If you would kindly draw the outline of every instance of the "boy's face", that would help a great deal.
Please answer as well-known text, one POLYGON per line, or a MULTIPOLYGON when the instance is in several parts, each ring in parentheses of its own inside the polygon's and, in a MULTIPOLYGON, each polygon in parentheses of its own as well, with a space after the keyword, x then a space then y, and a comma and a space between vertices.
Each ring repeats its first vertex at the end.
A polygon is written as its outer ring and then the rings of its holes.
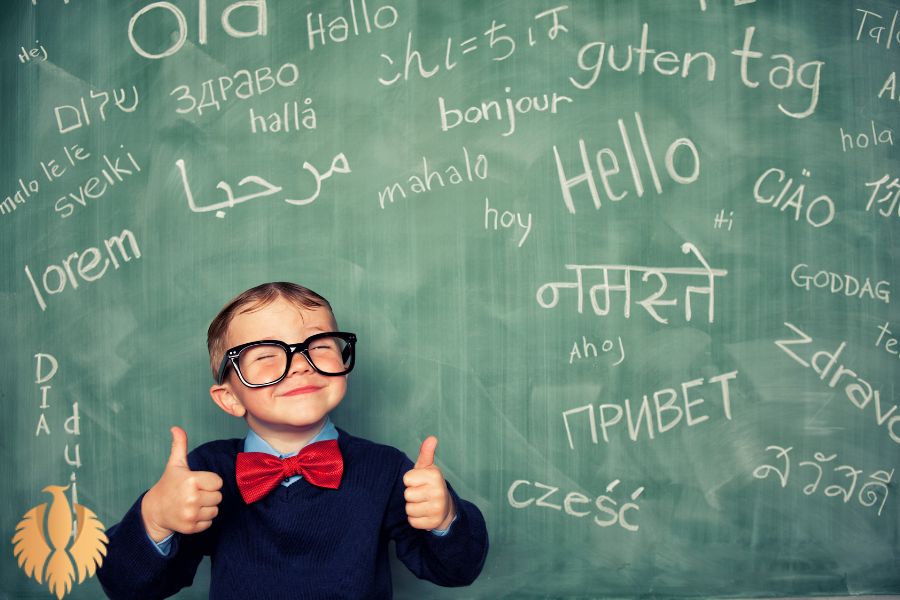
MULTIPOLYGON (((337 407, 345 394, 347 376, 327 376, 314 371, 304 356, 294 353, 290 369, 284 379, 274 385, 258 388, 249 388, 243 385, 231 367, 223 384, 214 386, 209 390, 215 402, 228 413, 240 417, 246 415, 248 425, 259 435, 268 441, 317 432, 330 411, 337 407)), ((227 327, 226 348, 264 339, 280 340, 288 344, 298 343, 317 333, 336 330, 333 316, 327 308, 304 309, 281 297, 269 304, 253 311, 236 315, 227 327)))

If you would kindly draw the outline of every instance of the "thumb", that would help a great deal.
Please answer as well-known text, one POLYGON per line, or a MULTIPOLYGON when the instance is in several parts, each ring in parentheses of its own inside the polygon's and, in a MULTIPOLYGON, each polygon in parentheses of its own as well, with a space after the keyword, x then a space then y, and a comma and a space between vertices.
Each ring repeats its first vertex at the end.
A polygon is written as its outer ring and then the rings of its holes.
POLYGON ((415 464, 415 468, 422 468, 434 465, 434 456, 438 441, 435 436, 429 436, 422 443, 418 457, 415 464))
POLYGON ((187 458, 187 435, 184 430, 177 426, 173 426, 170 430, 172 435, 172 442, 170 454, 168 459, 167 466, 175 466, 189 468, 187 458))

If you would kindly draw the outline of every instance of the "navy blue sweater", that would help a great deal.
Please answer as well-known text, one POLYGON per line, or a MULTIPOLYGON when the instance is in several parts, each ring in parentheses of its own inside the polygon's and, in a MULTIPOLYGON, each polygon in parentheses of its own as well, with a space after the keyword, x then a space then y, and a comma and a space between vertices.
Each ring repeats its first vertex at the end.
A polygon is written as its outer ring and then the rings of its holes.
POLYGON ((242 501, 235 479, 235 457, 243 448, 243 439, 213 441, 196 448, 187 456, 190 469, 216 472, 223 478, 222 499, 217 516, 208 530, 194 535, 175 535, 169 556, 161 555, 146 536, 140 510, 142 495, 119 523, 107 530, 109 540, 107 555, 97 575, 109 598, 166 598, 192 583, 198 564, 205 554, 211 557, 210 599, 300 598, 391 598, 392 588, 387 542, 394 539, 398 558, 417 576, 443 586, 469 585, 480 572, 489 547, 485 521, 475 505, 462 499, 450 488, 459 517, 444 537, 410 527, 405 511, 403 476, 414 464, 398 449, 357 438, 339 429, 338 441, 346 467, 338 490, 315 487, 303 479, 287 487, 281 485, 264 498, 248 506, 242 501))

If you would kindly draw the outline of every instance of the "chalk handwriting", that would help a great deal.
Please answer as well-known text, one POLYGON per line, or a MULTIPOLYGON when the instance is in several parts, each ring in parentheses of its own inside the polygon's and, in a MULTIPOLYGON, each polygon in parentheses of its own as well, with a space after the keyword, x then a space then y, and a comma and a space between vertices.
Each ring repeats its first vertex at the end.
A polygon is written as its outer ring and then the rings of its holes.
POLYGON ((276 133, 281 132, 286 133, 317 129, 317 120, 316 113, 313 107, 311 98, 305 98, 302 102, 305 107, 301 110, 299 101, 285 102, 281 112, 277 111, 270 113, 267 117, 262 115, 256 115, 252 107, 249 111, 251 133, 276 133))
MULTIPOLYGON (((485 154, 477 154, 473 161, 466 146, 462 146, 462 164, 459 168, 455 165, 451 164, 443 169, 443 176, 439 170, 430 170, 427 156, 422 158, 422 173, 409 176, 406 181, 411 193, 420 194, 432 191, 432 186, 442 188, 448 185, 457 185, 466 182, 470 183, 487 179, 488 175, 488 160, 485 154)), ((378 198, 381 209, 386 209, 386 201, 390 204, 395 203, 395 196, 407 198, 406 188, 398 181, 386 186, 382 192, 378 192, 378 198)))
POLYGON ((21 63, 25 64, 33 60, 37 60, 46 61, 48 58, 48 54, 43 45, 40 45, 37 39, 35 43, 37 47, 28 49, 24 46, 20 47, 21 51, 17 56, 21 63))
MULTIPOLYGON (((578 141, 580 167, 576 167, 577 174, 570 177, 565 168, 557 146, 552 147, 564 203, 569 213, 576 214, 575 205, 571 191, 583 183, 587 184, 595 209, 599 209, 603 206, 592 163, 583 138, 578 141)), ((664 161, 665 171, 674 182, 684 185, 691 184, 700 177, 700 156, 695 144, 691 139, 684 137, 675 140, 670 144, 666 152, 664 161), (690 159, 681 161, 680 172, 675 165, 675 154, 682 147, 688 152, 690 159), (689 162, 690 166, 686 169, 684 164, 689 162)), ((606 198, 614 202, 620 201, 626 197, 630 190, 626 189, 617 192, 613 189, 611 178, 620 172, 618 154, 610 148, 605 147, 596 152, 596 165, 602 187, 606 198)), ((639 198, 644 196, 644 176, 639 166, 633 143, 623 119, 617 119, 618 127, 633 186, 633 190, 639 198)), ((635 112, 634 118, 644 159, 655 189, 658 195, 663 194, 663 187, 643 124, 640 113, 635 112)))
MULTIPOLYGON (((129 151, 125 151, 125 156, 114 156, 112 161, 109 155, 105 153, 101 155, 102 165, 99 176, 90 177, 87 181, 77 187, 76 191, 69 192, 64 196, 58 198, 54 205, 54 210, 63 218, 70 217, 79 205, 85 208, 88 199, 95 200, 100 198, 110 189, 142 170, 136 159, 129 151)), ((124 144, 119 146, 124 150, 124 144)))
POLYGON ((860 23, 855 38, 856 41, 860 41, 864 33, 868 39, 873 40, 876 45, 881 46, 882 42, 885 42, 885 49, 890 49, 893 42, 894 43, 900 44, 900 22, 898 18, 900 11, 896 10, 892 16, 890 27, 886 36, 883 36, 886 29, 882 15, 868 10, 856 8, 856 12, 861 14, 860 23))
POLYGON ((715 229, 719 229, 727 225, 727 230, 731 231, 733 224, 733 219, 734 211, 730 211, 726 219, 725 209, 721 209, 714 219, 713 224, 715 229))
POLYGON ((895 443, 900 444, 900 413, 896 404, 890 405, 890 409, 885 412, 882 407, 880 391, 873 388, 872 384, 843 364, 838 364, 838 359, 848 344, 843 340, 835 351, 829 352, 822 350, 815 353, 808 360, 800 356, 803 351, 794 349, 795 346, 809 345, 813 344, 813 339, 793 324, 785 322, 785 326, 798 337, 774 341, 779 348, 793 360, 805 368, 811 368, 819 375, 819 379, 824 382, 836 364, 837 368, 827 385, 833 389, 846 377, 844 391, 848 400, 861 411, 872 403, 875 421, 878 426, 884 426, 889 436, 895 443))
MULTIPOLYGON (((220 202, 203 206, 197 206, 187 176, 185 161, 179 158, 176 162, 176 166, 180 173, 189 208, 192 212, 201 213, 216 211, 216 216, 223 219, 225 215, 224 209, 231 208, 239 204, 259 198, 277 194, 283 190, 282 186, 277 186, 262 177, 255 175, 250 175, 243 178, 238 182, 237 187, 250 186, 258 186, 255 190, 236 197, 231 185, 223 180, 218 182, 216 187, 224 192, 225 200, 220 202)), ((344 153, 339 153, 334 158, 329 168, 320 174, 318 169, 306 161, 301 166, 315 178, 315 191, 310 195, 302 199, 284 198, 287 203, 300 206, 310 204, 317 199, 321 191, 322 182, 336 173, 342 174, 351 173, 350 168, 344 153)))
MULTIPOLYGON (((160 1, 146 5, 133 15, 129 21, 127 32, 129 41, 134 51, 147 59, 159 59, 176 54, 186 42, 188 34, 188 21, 183 11, 170 2, 160 1), (140 27, 140 31, 152 31, 164 37, 163 42, 173 40, 167 48, 159 52, 147 51, 134 34, 138 22, 155 9, 163 9, 169 13, 171 17, 162 16, 161 21, 140 27), (177 35, 170 35, 170 18, 174 17, 177 24, 177 35), (160 26, 162 21, 167 26, 160 26)), ((244 38, 267 35, 268 25, 266 0, 242 0, 231 3, 221 14, 221 23, 223 29, 231 38, 244 38), (254 29, 240 30, 231 25, 231 14, 239 8, 256 9, 256 24, 254 29)), ((198 0, 198 40, 200 45, 207 45, 207 0, 198 0)))
POLYGON ((706 82, 714 81, 716 72, 716 58, 708 52, 686 52, 681 56, 670 50, 660 52, 656 49, 648 47, 649 39, 649 25, 643 22, 641 32, 641 41, 639 46, 628 45, 625 58, 616 59, 617 48, 621 56, 622 46, 602 41, 593 41, 582 46, 577 55, 577 67, 589 76, 585 81, 579 81, 574 77, 569 77, 570 84, 581 90, 588 90, 595 86, 605 65, 617 72, 627 72, 633 67, 635 54, 637 57, 636 75, 641 76, 646 72, 648 55, 656 55, 651 62, 653 70, 661 75, 668 76, 678 75, 682 78, 687 78, 693 63, 699 59, 703 59, 698 68, 706 67, 705 72, 706 82))
MULTIPOLYGON (((58 373, 59 363, 56 357, 48 353, 39 352, 34 355, 36 362, 36 369, 35 384, 39 386, 41 399, 40 407, 41 411, 34 436, 38 437, 42 434, 52 436, 45 412, 51 406, 48 402, 48 393, 53 387, 50 383, 58 373)), ((69 443, 65 443, 63 457, 67 465, 74 469, 70 475, 70 491, 73 505, 78 503, 76 470, 83 466, 80 456, 80 443, 74 443, 74 456, 70 451, 69 443)), ((80 436, 80 418, 78 406, 78 402, 72 402, 72 415, 67 417, 63 423, 63 429, 69 436, 80 436)))
MULTIPOLYGON (((788 196, 794 182, 793 178, 789 177, 776 197, 774 192, 766 196, 766 191, 772 191, 777 188, 772 185, 771 176, 776 176, 775 181, 779 184, 785 180, 786 172, 780 168, 772 167, 763 172, 756 180, 753 191, 754 197, 757 204, 769 205, 773 208, 779 208, 781 212, 785 212, 788 208, 793 208, 794 221, 800 221, 801 215, 805 216, 805 221, 813 227, 819 228, 831 223, 835 215, 835 208, 834 201, 826 194, 822 194, 811 200, 804 211, 803 207, 805 199, 806 184, 799 180, 798 184, 788 196), (787 195, 787 201, 781 203, 787 195)), ((809 170, 803 168, 800 174, 808 179, 811 175, 809 170)))
MULTIPOLYGON (((90 112, 88 106, 88 102, 84 97, 80 97, 80 107, 73 105, 61 105, 54 108, 57 125, 60 133, 64 134, 91 124, 90 112)), ((130 113, 135 111, 139 103, 139 95, 136 86, 132 86, 133 100, 129 100, 126 90, 121 88, 112 92, 112 96, 115 107, 123 112, 130 113)), ((110 99, 110 93, 103 91, 93 91, 89 94, 92 106, 99 103, 98 111, 102 122, 106 120, 106 108, 110 99)))
POLYGON ((866 212, 869 212, 875 205, 877 201, 877 205, 887 204, 886 207, 878 208, 877 213, 884 217, 890 217, 896 214, 900 218, 900 208, 898 208, 898 200, 900 200, 900 180, 896 177, 891 178, 891 175, 885 174, 883 177, 875 181, 865 183, 865 186, 874 188, 866 206, 866 212), (882 186, 887 183, 884 188, 885 194, 879 198, 878 195, 882 190, 882 186))
MULTIPOLYGON (((349 20, 343 15, 337 16, 329 21, 327 29, 328 39, 335 43, 342 43, 350 37, 352 23, 352 34, 356 37, 373 32, 372 26, 380 30, 385 30, 394 26, 398 22, 399 14, 395 7, 388 4, 378 7, 370 19, 367 0, 360 0, 359 4, 354 0, 348 0, 349 6, 349 20)), ((315 49, 316 36, 319 36, 319 42, 323 47, 326 43, 326 31, 323 13, 316 13, 317 25, 313 21, 313 13, 307 13, 308 44, 311 51, 315 49)))
MULTIPOLYGON (((738 6, 752 4, 757 0, 733 0, 733 6, 738 6)), ((701 11, 707 11, 707 0, 699 0, 699 3, 701 11)))
MULTIPOLYGON (((506 137, 516 132, 516 114, 524 115, 532 111, 539 112, 547 112, 557 115, 559 102, 573 103, 571 98, 552 92, 552 94, 545 93, 539 96, 522 96, 514 101, 507 96, 504 103, 505 111, 497 100, 488 100, 464 109, 447 108, 446 102, 443 96, 438 96, 438 111, 440 115, 441 131, 447 131, 454 128, 463 123, 474 124, 484 121, 496 120, 497 122, 508 121, 508 129, 500 135, 506 137)), ((505 91, 508 95, 512 88, 506 87, 505 91)))
MULTIPOLYGON (((573 343, 569 356, 568 364, 572 364, 577 361, 580 362, 586 361, 599 362, 590 360, 598 358, 598 350, 597 345, 592 342, 588 341, 587 336, 582 336, 580 343, 577 341, 573 343)), ((610 338, 600 342, 600 351, 605 354, 615 351, 616 341, 610 338)), ((625 358, 624 344, 621 336, 616 336, 618 344, 618 350, 619 358, 611 366, 617 366, 623 362, 625 358)))
MULTIPOLYGON (((63 147, 63 152, 70 166, 65 166, 65 161, 54 158, 39 161, 39 165, 47 182, 52 182, 61 178, 72 168, 92 155, 78 144, 71 144, 63 147)), ((0 215, 10 214, 17 209, 19 205, 23 205, 33 195, 40 191, 40 183, 37 178, 31 179, 18 178, 18 187, 15 192, 5 197, 0 204, 0 215)))
MULTIPOLYGON (((769 85, 775 89, 782 90, 793 87, 795 80, 797 85, 810 92, 810 96, 807 107, 800 112, 793 112, 780 103, 776 106, 783 114, 796 119, 802 119, 810 116, 815 112, 819 98, 821 71, 825 63, 821 61, 810 61, 802 64, 795 70, 796 59, 789 54, 780 53, 769 56, 769 60, 776 65, 769 70, 768 79, 769 85), (811 69, 812 73, 809 78, 805 78, 805 73, 811 69)), ((747 27, 742 48, 731 51, 733 55, 740 57, 740 68, 741 82, 747 87, 756 88, 761 84, 750 76, 750 60, 759 60, 764 55, 760 52, 750 50, 756 27, 747 27)))
MULTIPOLYGON (((822 488, 822 493, 827 497, 835 497, 847 505, 854 496, 861 506, 868 507, 878 506, 876 516, 880 516, 889 495, 889 489, 894 473, 894 469, 876 471, 868 475, 868 481, 856 489, 864 470, 845 464, 829 469, 838 482, 822 488)), ((791 463, 790 454, 793 448, 771 445, 766 448, 766 452, 774 452, 773 464, 761 464, 753 470, 753 477, 759 479, 766 479, 771 475, 775 475, 781 487, 786 489, 791 477, 791 463)), ((798 470, 804 474, 812 469, 813 481, 803 487, 803 493, 808 496, 815 494, 819 489, 825 471, 824 466, 831 467, 838 454, 827 455, 814 451, 813 460, 806 460, 798 463, 799 468, 806 467, 807 471, 798 470)))
MULTIPOLYGON (((571 517, 580 518, 588 516, 594 511, 577 509, 583 505, 589 505, 593 500, 582 493, 574 491, 568 492, 561 498, 560 488, 539 482, 520 479, 511 483, 507 493, 507 499, 511 507, 518 509, 544 508, 560 511, 571 517)), ((596 513, 592 520, 598 527, 607 527, 618 525, 627 531, 636 532, 640 528, 627 513, 639 511, 637 501, 644 491, 644 486, 637 487, 626 497, 630 500, 620 504, 612 496, 622 481, 615 479, 606 486, 605 493, 598 496, 593 501, 596 513)))
POLYGON ((672 430, 682 423, 689 428, 709 420, 711 414, 698 414, 699 407, 706 402, 705 398, 691 396, 690 390, 708 384, 719 383, 722 413, 726 420, 732 420, 729 381, 737 378, 737 370, 707 378, 699 378, 681 383, 680 390, 666 388, 652 393, 652 402, 646 393, 640 402, 624 399, 624 406, 613 403, 599 404, 595 412, 593 403, 563 411, 562 416, 570 449, 575 450, 575 444, 570 419, 574 419, 574 415, 586 414, 592 443, 599 444, 598 425, 604 443, 610 443, 610 429, 617 425, 621 427, 624 415, 629 441, 636 442, 641 436, 641 431, 645 429, 647 439, 652 440, 657 436, 672 430))
POLYGON ((48 305, 43 293, 51 296, 60 294, 70 287, 77 290, 80 281, 93 282, 103 277, 111 263, 115 270, 119 269, 120 262, 127 263, 142 257, 135 235, 128 229, 124 229, 119 235, 114 235, 102 242, 103 248, 90 247, 80 252, 73 252, 59 263, 46 266, 38 284, 27 263, 24 268, 25 274, 31 286, 41 311, 45 311, 48 305), (74 261, 76 268, 71 265, 74 261))
MULTIPOLYGON (((381 57, 389 66, 385 69, 394 76, 378 77, 378 82, 385 86, 390 86, 400 81, 408 81, 413 74, 427 80, 440 72, 442 65, 445 72, 453 70, 459 63, 454 59, 486 48, 493 61, 505 61, 515 53, 517 48, 516 40, 507 29, 507 23, 499 23, 494 19, 488 29, 481 34, 486 39, 480 40, 478 35, 470 37, 456 44, 451 36, 446 41, 443 63, 435 63, 430 69, 424 65, 422 55, 413 45, 413 31, 408 32, 403 68, 395 67, 396 61, 389 55, 382 52, 381 57)), ((547 26, 546 37, 551 41, 556 40, 560 33, 569 31, 561 22, 560 14, 568 9, 568 5, 561 5, 535 14, 534 19, 547 26)), ((527 42, 530 47, 535 45, 537 41, 532 27, 528 27, 527 42)))
POLYGON ((894 335, 889 328, 890 322, 888 321, 877 327, 880 333, 875 343, 875 347, 880 347, 883 340, 884 342, 884 351, 891 355, 900 358, 900 351, 897 350, 898 342, 900 342, 894 335), (886 340, 884 336, 888 336, 886 340))
POLYGON ((845 133, 842 127, 840 129, 841 142, 843 151, 867 148, 870 144, 870 140, 873 148, 881 144, 887 144, 893 147, 893 130, 889 128, 883 128, 880 132, 876 132, 876 127, 874 121, 870 119, 871 133, 871 137, 867 131, 858 133, 855 137, 849 133, 845 133))
POLYGON ((286 62, 272 76, 272 67, 264 66, 257 68, 252 72, 247 69, 240 69, 231 76, 221 76, 216 79, 207 79, 200 84, 200 99, 198 100, 190 85, 182 84, 175 87, 168 95, 173 96, 180 93, 175 101, 185 103, 175 108, 177 114, 186 114, 196 110, 197 114, 202 116, 203 110, 211 107, 220 112, 223 104, 229 102, 228 92, 236 85, 233 97, 243 100, 262 95, 278 86, 285 88, 293 86, 299 82, 300 76, 299 68, 295 63, 286 62))
POLYGON ((521 247, 527 238, 532 228, 532 214, 527 212, 527 217, 524 221, 521 213, 504 210, 501 214, 500 209, 490 207, 490 200, 486 196, 485 203, 484 228, 488 230, 492 229, 496 231, 501 227, 505 229, 517 224, 522 233, 522 235, 518 242, 517 246, 521 247))
POLYGON ((843 274, 822 270, 810 274, 809 264, 799 263, 793 268, 790 275, 791 282, 796 286, 808 291, 813 288, 826 289, 833 294, 842 294, 848 297, 862 298, 866 296, 872 299, 878 299, 889 305, 890 301, 890 283, 885 280, 878 281, 873 288, 870 278, 865 277, 861 286, 858 277, 848 274, 843 274))
POLYGON ((689 268, 677 267, 667 268, 621 265, 578 265, 566 264, 565 269, 575 271, 575 282, 553 282, 542 285, 537 291, 536 298, 539 305, 543 308, 553 308, 559 303, 560 289, 575 289, 577 296, 576 303, 578 315, 584 312, 584 273, 601 272, 602 283, 595 284, 588 286, 588 294, 593 312, 599 316, 607 316, 611 310, 610 292, 621 292, 624 296, 623 317, 630 318, 632 293, 631 272, 643 273, 640 282, 647 283, 652 276, 658 286, 655 292, 644 299, 636 302, 658 323, 668 324, 669 320, 658 313, 655 306, 677 306, 678 298, 661 299, 669 287, 666 275, 673 275, 689 277, 699 276, 706 279, 707 286, 687 286, 684 294, 685 316, 686 321, 691 321, 692 315, 691 294, 703 294, 709 296, 707 318, 709 323, 714 322, 714 278, 727 276, 728 270, 712 269, 694 245, 686 241, 680 248, 684 254, 693 254, 701 264, 703 268, 689 268), (610 284, 609 271, 623 272, 623 281, 619 284, 610 284), (598 293, 602 293, 602 301, 598 301, 598 293))
POLYGON ((889 100, 896 100, 900 101, 900 96, 897 92, 897 75, 896 71, 892 71, 885 81, 885 82, 879 92, 878 97, 879 99, 883 98, 887 94, 886 98, 889 100))

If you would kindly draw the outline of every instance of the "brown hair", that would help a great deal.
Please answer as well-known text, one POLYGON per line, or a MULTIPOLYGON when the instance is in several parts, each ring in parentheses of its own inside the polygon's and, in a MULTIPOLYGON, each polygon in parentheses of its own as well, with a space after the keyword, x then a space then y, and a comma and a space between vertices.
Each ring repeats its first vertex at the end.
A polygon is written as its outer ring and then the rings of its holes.
POLYGON ((228 327, 233 318, 238 314, 252 311, 263 307, 282 297, 295 304, 300 308, 307 309, 326 308, 331 314, 334 321, 333 311, 330 304, 324 297, 305 287, 289 282, 272 282, 259 285, 245 291, 234 298, 225 305, 212 321, 208 329, 207 338, 207 345, 210 357, 210 364, 214 379, 218 374, 219 365, 226 350, 225 341, 228 327))

